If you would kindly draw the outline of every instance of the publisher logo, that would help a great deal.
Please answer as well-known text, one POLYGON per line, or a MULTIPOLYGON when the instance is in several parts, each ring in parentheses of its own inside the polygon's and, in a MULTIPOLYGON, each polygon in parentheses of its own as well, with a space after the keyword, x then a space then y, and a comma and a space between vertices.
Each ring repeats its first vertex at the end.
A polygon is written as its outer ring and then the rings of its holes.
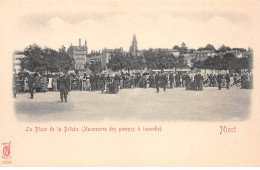
POLYGON ((2 158, 5 159, 10 159, 11 157, 11 141, 8 143, 2 143, 3 147, 3 154, 2 158))

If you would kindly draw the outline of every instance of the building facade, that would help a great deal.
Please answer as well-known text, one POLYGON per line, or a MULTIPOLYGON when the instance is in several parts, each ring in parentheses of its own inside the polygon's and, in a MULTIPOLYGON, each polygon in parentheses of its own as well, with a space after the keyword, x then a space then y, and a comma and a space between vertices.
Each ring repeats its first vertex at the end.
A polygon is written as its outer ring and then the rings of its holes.
POLYGON ((21 59, 25 57, 24 52, 19 51, 15 51, 13 55, 13 73, 16 74, 24 70, 22 68, 21 65, 21 59))
POLYGON ((86 57, 88 53, 87 41, 85 39, 85 43, 82 47, 81 43, 81 39, 79 39, 79 45, 77 46, 73 46, 71 45, 68 49, 68 53, 69 57, 74 58, 75 62, 75 64, 74 69, 79 71, 79 74, 83 74, 84 71, 85 73, 85 69, 86 59, 87 61, 86 57))
POLYGON ((198 60, 202 61, 208 58, 209 57, 213 57, 217 54, 213 51, 205 50, 201 50, 203 51, 196 51, 195 53, 196 57, 196 61, 200 61, 198 60))
POLYGON ((111 54, 116 51, 120 51, 120 52, 124 53, 122 47, 114 49, 102 49, 102 52, 97 53, 93 53, 88 55, 87 56, 86 62, 90 64, 90 63, 95 61, 96 62, 101 62, 102 71, 103 70, 107 70, 107 64, 111 58, 111 54))

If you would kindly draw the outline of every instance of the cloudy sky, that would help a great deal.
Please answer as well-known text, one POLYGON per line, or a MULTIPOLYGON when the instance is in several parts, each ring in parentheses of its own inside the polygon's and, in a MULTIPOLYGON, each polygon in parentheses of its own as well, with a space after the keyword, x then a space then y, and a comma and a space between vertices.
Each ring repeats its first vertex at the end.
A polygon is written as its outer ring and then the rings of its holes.
POLYGON ((6 1, 0 5, 0 10, 4 10, 6 14, 0 17, 5 24, 2 26, 3 34, 9 38, 6 41, 8 45, 18 50, 22 50, 30 44, 35 43, 42 47, 46 46, 57 49, 64 45, 68 48, 70 44, 78 45, 78 39, 81 38, 83 43, 86 38, 88 44, 89 50, 99 50, 105 48, 115 48, 122 47, 128 51, 134 33, 137 35, 138 49, 159 48, 172 48, 175 44, 180 45, 183 41, 191 48, 197 48, 205 45, 209 43, 217 47, 223 44, 233 47, 241 47, 246 48, 251 45, 254 40, 256 29, 259 28, 259 19, 256 15, 259 5, 259 1, 197 1, 183 0, 169 1, 165 0, 159 1, 150 1, 146 0, 136 1, 97 0, 87 1, 67 1, 63 0, 43 1, 14 1, 10 2, 6 1))

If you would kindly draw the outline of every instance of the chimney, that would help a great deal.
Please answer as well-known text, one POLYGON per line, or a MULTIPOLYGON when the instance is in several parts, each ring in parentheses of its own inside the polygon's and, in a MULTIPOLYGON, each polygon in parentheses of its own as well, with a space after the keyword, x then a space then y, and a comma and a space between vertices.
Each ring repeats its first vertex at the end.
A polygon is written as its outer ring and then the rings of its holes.
POLYGON ((79 39, 79 46, 81 46, 81 39, 79 39))
POLYGON ((87 47, 87 41, 85 39, 85 47, 87 47))

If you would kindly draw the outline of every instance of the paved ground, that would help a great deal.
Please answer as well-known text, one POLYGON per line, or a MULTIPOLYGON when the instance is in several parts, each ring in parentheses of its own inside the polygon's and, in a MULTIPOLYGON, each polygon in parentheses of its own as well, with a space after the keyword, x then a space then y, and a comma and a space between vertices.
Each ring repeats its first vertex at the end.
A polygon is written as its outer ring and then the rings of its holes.
POLYGON ((250 103, 252 90, 240 89, 236 87, 232 87, 231 90, 224 89, 220 91, 215 88, 204 88, 204 91, 187 91, 183 88, 167 89, 166 93, 161 90, 159 94, 155 93, 155 89, 143 89, 139 88, 135 89, 126 89, 120 90, 119 94, 101 94, 100 92, 78 91, 70 92, 68 97, 69 103, 60 103, 59 98, 59 92, 36 93, 33 100, 29 98, 30 94, 18 94, 16 99, 14 99, 14 103, 18 120, 26 122, 34 122, 38 121, 42 122, 63 120, 68 121, 83 121, 116 120, 153 121, 235 121, 244 120, 250 116, 250 103))

